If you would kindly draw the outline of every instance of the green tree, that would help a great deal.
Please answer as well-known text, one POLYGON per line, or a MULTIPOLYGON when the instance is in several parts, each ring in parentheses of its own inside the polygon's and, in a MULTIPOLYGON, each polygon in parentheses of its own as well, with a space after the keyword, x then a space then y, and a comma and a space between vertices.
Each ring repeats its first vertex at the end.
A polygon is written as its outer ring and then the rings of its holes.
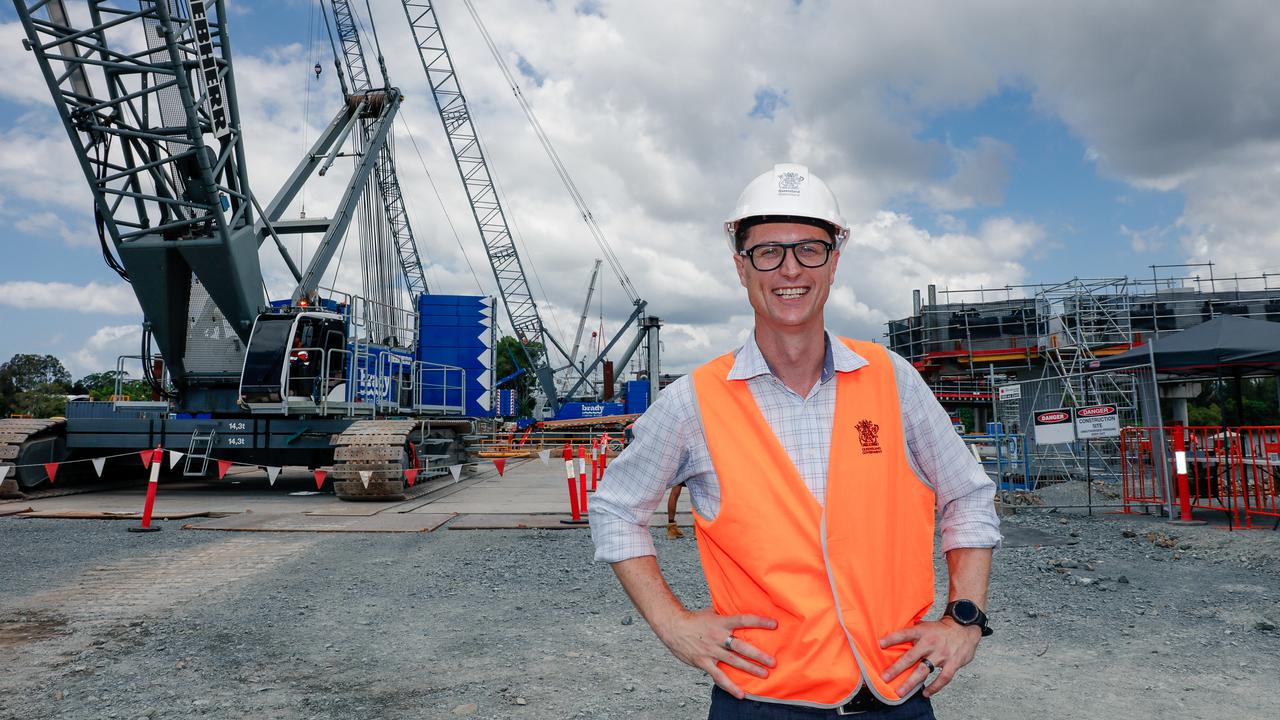
MULTIPOLYGON (((103 371, 88 375, 77 382, 76 386, 80 389, 80 393, 89 395, 94 401, 109 401, 116 392, 116 379, 118 371, 103 371)), ((132 400, 146 400, 152 398, 152 390, 144 380, 130 380, 128 371, 119 371, 122 381, 120 385, 120 396, 132 400)))
POLYGON ((1203 404, 1189 402, 1187 408, 1188 424, 1192 426, 1217 426, 1222 424, 1223 417, 1221 408, 1217 403, 1203 404))
POLYGON ((87 375, 77 382, 78 389, 84 394, 88 395, 94 400, 99 401, 108 400, 115 390, 117 376, 121 374, 128 375, 119 371, 103 371, 87 375))
POLYGON ((528 345, 528 354, 518 338, 506 336, 499 339, 495 353, 495 366, 496 380, 507 378, 516 373, 518 368, 526 371, 501 385, 498 389, 513 389, 517 391, 517 409, 520 416, 530 416, 533 411, 535 389, 537 385, 536 373, 531 367, 529 357, 539 358, 544 350, 540 344, 528 345))
POLYGON ((19 392, 32 390, 45 385, 56 384, 68 389, 72 383, 70 374, 56 357, 51 355, 21 354, 15 355, 0 367, 0 373, 9 377, 19 392))
POLYGON ((72 383, 70 374, 55 356, 18 353, 0 367, 0 416, 15 414, 28 414, 42 416, 61 414, 65 406, 65 396, 70 390, 72 383))
MULTIPOLYGON (((1280 424, 1280 407, 1277 402, 1276 377, 1262 378, 1246 378, 1239 380, 1231 378, 1201 380, 1201 392, 1197 397, 1188 401, 1188 419, 1190 424, 1210 426, 1227 424, 1264 425, 1280 424), (1239 394, 1244 416, 1237 420, 1237 382, 1240 382, 1239 394)), ((1162 405, 1162 410, 1168 413, 1171 407, 1162 405)))
POLYGON ((11 413, 43 418, 64 415, 66 408, 66 388, 55 384, 48 384, 34 389, 17 393, 11 413))

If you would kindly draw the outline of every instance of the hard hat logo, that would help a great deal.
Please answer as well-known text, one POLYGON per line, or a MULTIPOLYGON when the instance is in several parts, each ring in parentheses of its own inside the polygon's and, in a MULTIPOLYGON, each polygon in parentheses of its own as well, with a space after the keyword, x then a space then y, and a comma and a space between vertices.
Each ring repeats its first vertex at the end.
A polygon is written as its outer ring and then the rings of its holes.
POLYGON ((731 250, 737 252, 737 231, 765 222, 816 222, 831 230, 832 238, 837 248, 842 248, 848 236, 849 227, 841 214, 834 194, 821 178, 811 173, 806 166, 793 163, 781 163, 753 179, 739 196, 734 212, 724 223, 727 241, 731 250))
POLYGON ((799 196, 801 192, 801 186, 806 179, 803 174, 793 171, 785 171, 778 174, 777 179, 777 191, 779 195, 799 196))

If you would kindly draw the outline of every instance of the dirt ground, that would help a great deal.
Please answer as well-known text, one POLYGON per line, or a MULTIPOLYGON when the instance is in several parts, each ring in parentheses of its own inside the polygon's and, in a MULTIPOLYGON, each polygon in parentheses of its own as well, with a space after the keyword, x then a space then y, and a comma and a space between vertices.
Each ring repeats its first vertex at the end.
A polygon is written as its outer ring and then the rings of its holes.
MULTIPOLYGON (((126 534, 127 521, 0 519, 0 718, 454 718, 705 718, 711 684, 703 675, 674 661, 632 610, 607 567, 593 564, 586 531, 437 531, 426 534, 227 533, 181 529, 182 522, 165 522, 163 533, 126 534)), ((996 555, 990 609, 995 634, 982 642, 978 657, 934 703, 941 718, 1280 718, 1280 561, 1280 531, 1174 526, 1153 517, 1025 511, 1005 519, 1006 544, 996 555)), ((691 606, 707 602, 692 537, 672 542, 656 535, 662 565, 677 593, 691 606)), ((939 588, 945 588, 942 558, 938 558, 939 588)))

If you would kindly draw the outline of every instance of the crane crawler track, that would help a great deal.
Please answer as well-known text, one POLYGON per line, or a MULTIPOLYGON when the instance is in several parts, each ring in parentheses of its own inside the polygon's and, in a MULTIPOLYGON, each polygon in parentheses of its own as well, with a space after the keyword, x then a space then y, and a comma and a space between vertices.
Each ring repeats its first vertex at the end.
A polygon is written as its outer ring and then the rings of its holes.
POLYGON ((9 470, 4 480, 0 482, 0 498, 23 497, 21 490, 34 488, 47 482, 48 478, 40 464, 50 462, 59 462, 66 458, 65 420, 9 418, 0 420, 0 466, 18 466, 9 470))
POLYGON ((367 420, 356 422, 343 432, 333 436, 334 458, 331 474, 335 494, 341 499, 381 501, 406 499, 404 470, 418 465, 418 457, 412 435, 422 427, 422 422, 414 420, 367 420), (361 471, 370 473, 367 488, 361 476, 361 471))

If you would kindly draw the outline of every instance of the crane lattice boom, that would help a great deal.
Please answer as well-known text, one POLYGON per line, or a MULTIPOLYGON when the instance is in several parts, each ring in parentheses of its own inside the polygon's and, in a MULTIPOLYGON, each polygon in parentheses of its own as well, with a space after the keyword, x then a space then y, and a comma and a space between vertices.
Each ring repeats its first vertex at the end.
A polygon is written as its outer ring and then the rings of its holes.
POLYGON ((543 325, 470 113, 439 25, 434 3, 422 0, 402 0, 410 28, 467 195, 514 332, 524 347, 535 345, 543 349, 541 353, 531 353, 530 360, 535 364, 541 388, 555 410, 556 396, 552 371, 549 362, 548 336, 543 325))

